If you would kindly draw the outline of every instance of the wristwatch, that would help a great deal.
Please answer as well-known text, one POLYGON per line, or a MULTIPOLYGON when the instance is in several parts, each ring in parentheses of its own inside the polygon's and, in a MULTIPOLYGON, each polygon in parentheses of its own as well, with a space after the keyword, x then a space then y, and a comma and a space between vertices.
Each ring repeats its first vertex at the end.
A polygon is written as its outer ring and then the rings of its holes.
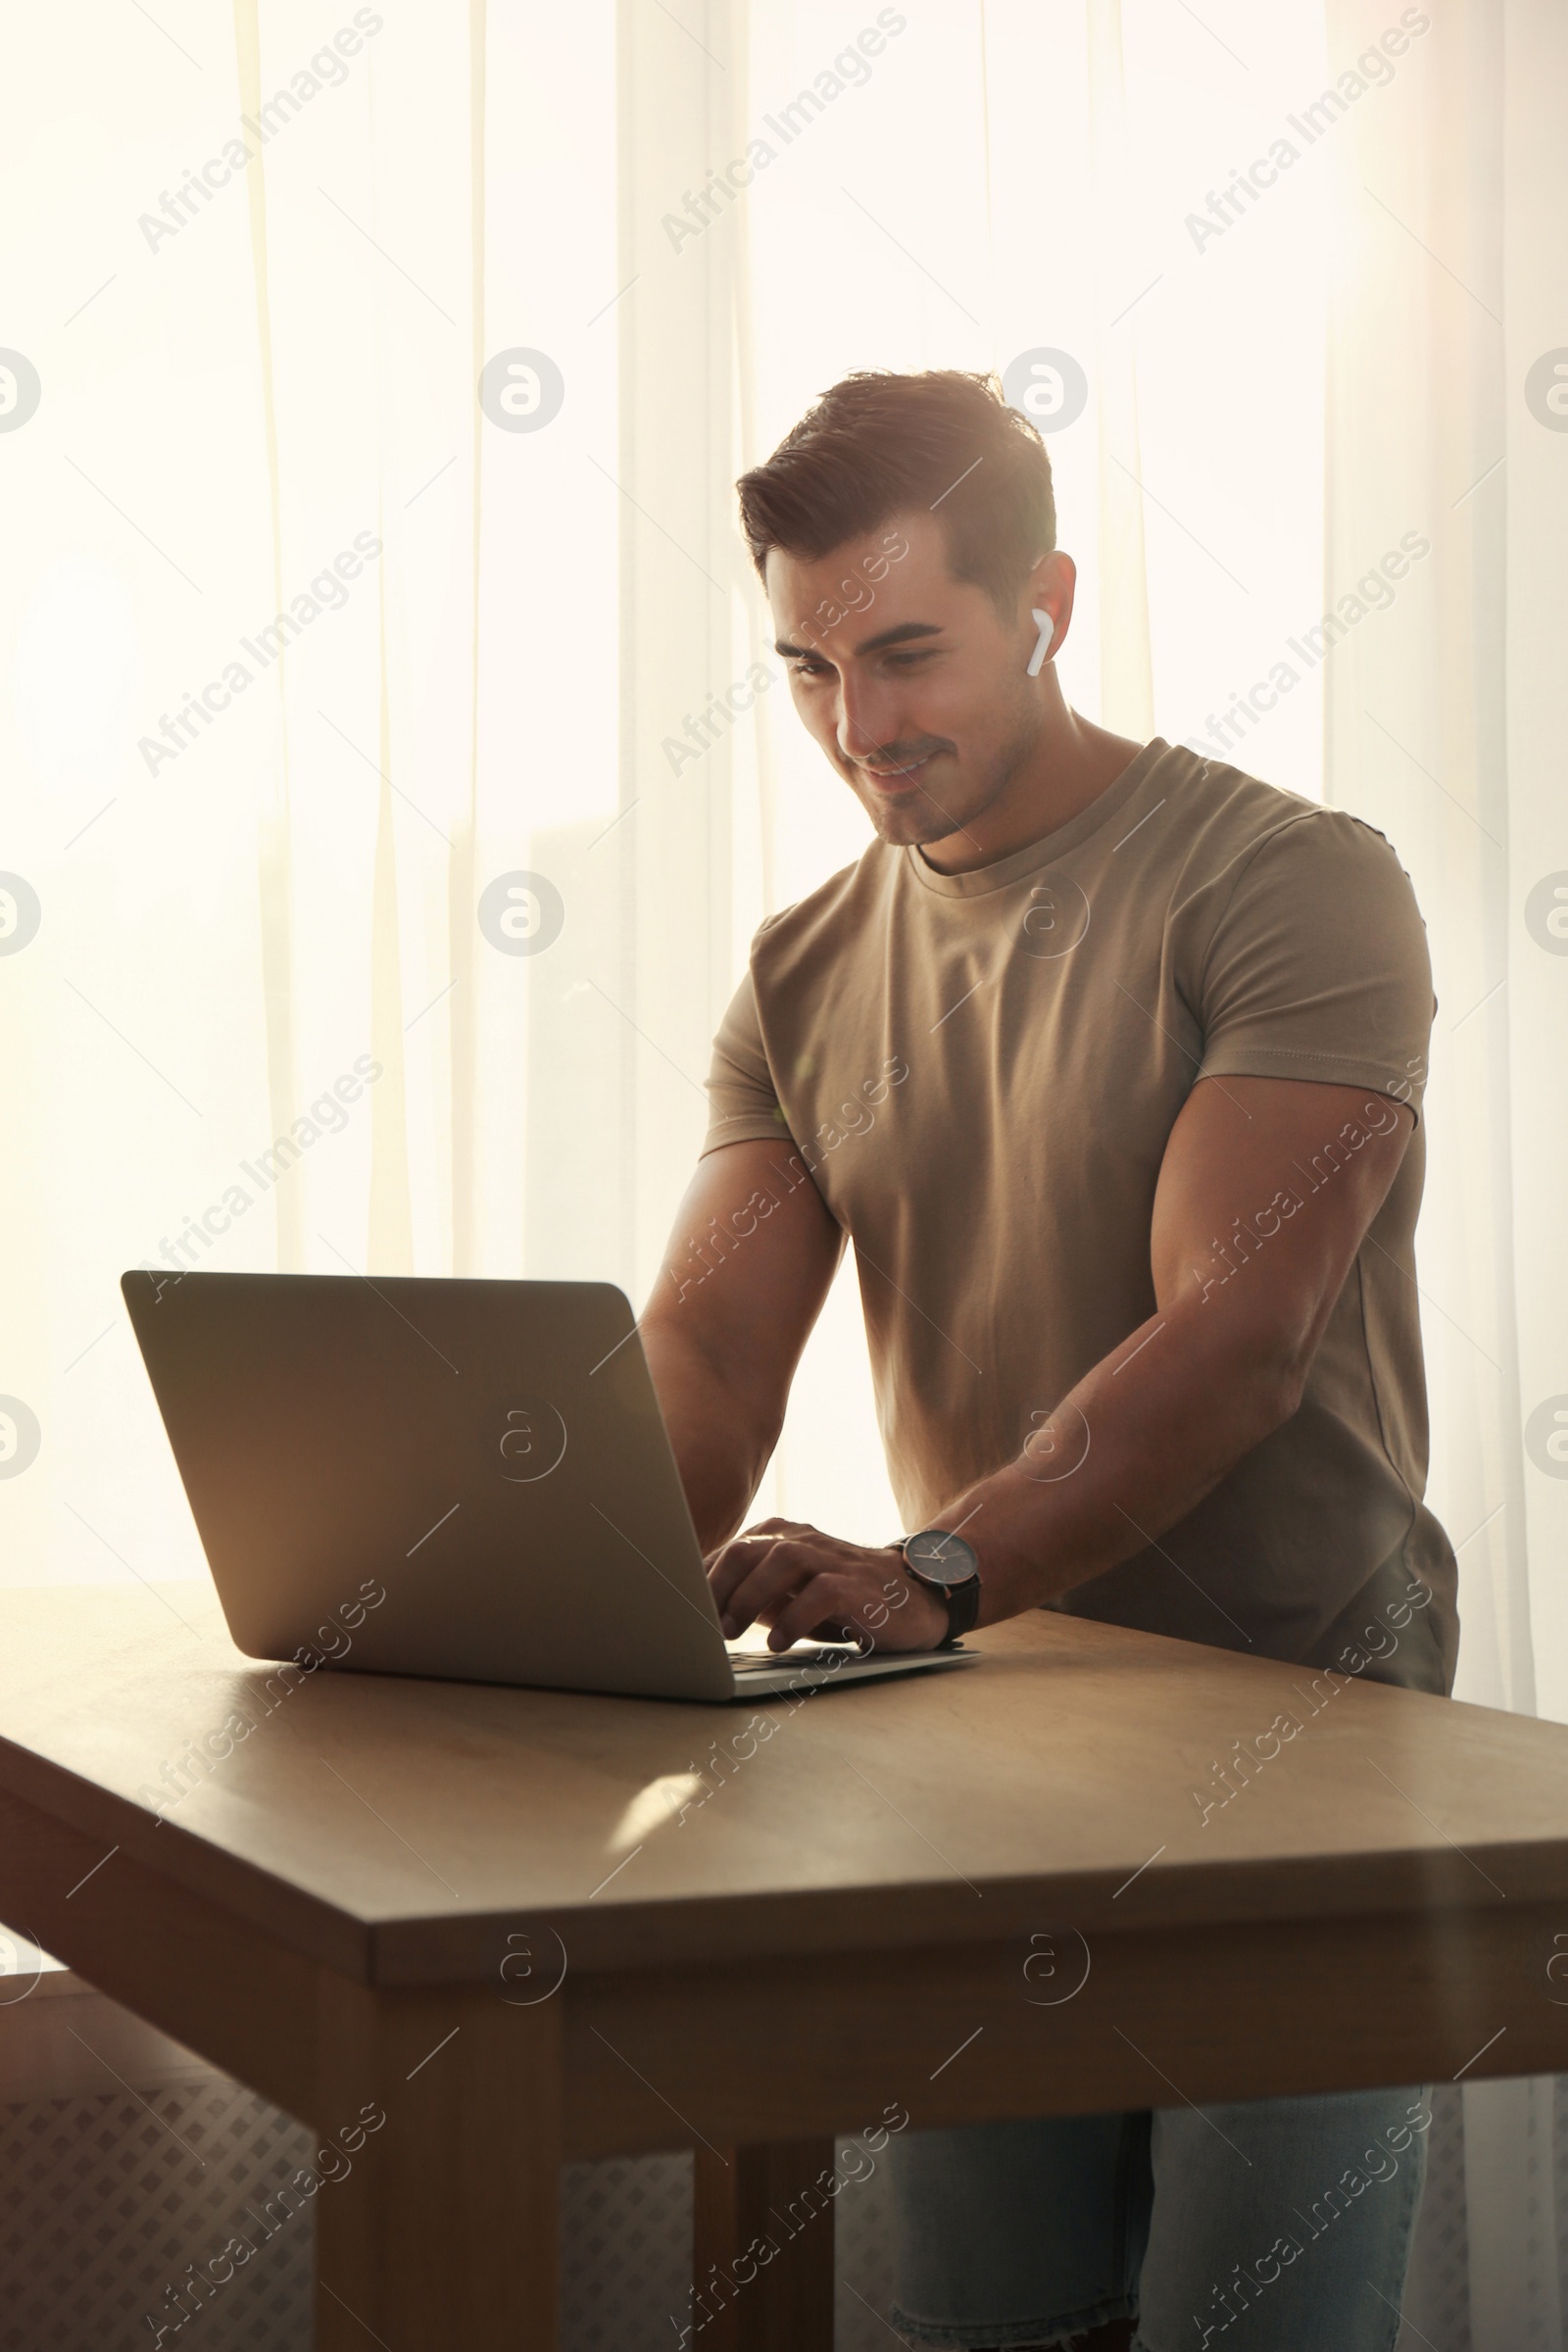
POLYGON ((906 1537, 899 1545, 906 1571, 917 1582, 941 1596, 947 1605, 949 1628, 947 1638, 939 1646, 951 1647, 977 1623, 981 1594, 978 1555, 962 1536, 933 1527, 906 1537))

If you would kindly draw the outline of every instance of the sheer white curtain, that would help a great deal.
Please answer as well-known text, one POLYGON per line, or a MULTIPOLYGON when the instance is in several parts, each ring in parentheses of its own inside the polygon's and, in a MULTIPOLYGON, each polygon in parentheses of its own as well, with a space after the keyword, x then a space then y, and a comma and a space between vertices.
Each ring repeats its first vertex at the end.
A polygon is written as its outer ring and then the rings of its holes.
MULTIPOLYGON (((318 13, 297 0, 240 0, 229 18, 187 4, 16 26, 10 338, 42 386, 35 411, 0 437, 9 531, 0 601, 17 659, 0 718, 6 850, 21 911, 0 955, 0 1049, 14 1140, 3 1168, 6 1302, 0 1380, 36 1456, 0 1483, 6 1577, 201 1574, 200 1555, 113 1286, 136 1262, 611 1276, 640 1297, 701 1133, 707 1044, 758 920, 858 852, 864 820, 795 726, 733 522, 729 484, 835 375, 858 365, 1006 367, 1046 349, 1083 369, 1086 405, 1053 433, 1064 536, 1084 568, 1079 617, 1062 668, 1081 706, 1132 731, 1200 732, 1317 607, 1321 264, 1316 196, 1281 191, 1274 248, 1200 251, 1183 218, 1269 106, 1319 75, 1316 14, 1257 35, 1250 68, 1181 11, 997 4, 938 17, 846 0, 655 6, 647 0, 318 13), (492 361, 504 373, 488 415, 474 389, 492 361)), ((852 1291, 841 1284, 811 1353, 765 1495, 856 1534, 892 1526, 852 1291)), ((1320 710, 1301 692, 1278 703, 1257 763, 1302 790, 1318 788, 1320 710)))
MULTIPOLYGON (((709 923, 727 878, 698 854, 682 894, 647 866, 649 818, 591 847, 629 798, 620 729, 623 376, 614 7, 386 10, 241 0, 231 14, 191 6, 30 17, 11 26, 9 338, 42 385, 35 413, 0 436, 8 529, 0 585, 16 681, 0 711, 9 933, 0 944, 0 1043, 8 1115, 1 1380, 35 1458, 0 1482, 5 1577, 20 1581, 204 1573, 115 1285, 136 1263, 636 1276, 632 1205, 662 1218, 674 1173, 633 1082, 624 964, 645 916, 639 987, 694 981, 692 1035, 663 1042, 692 1071, 710 1001, 709 923), (475 396, 487 361, 533 354, 488 416, 475 396), (523 397, 557 369, 560 413, 537 423, 523 397)), ((700 633, 670 660, 664 727, 707 696, 712 664, 700 633)), ((673 1075, 667 1116, 687 1157, 701 1118, 696 1089, 673 1075)))

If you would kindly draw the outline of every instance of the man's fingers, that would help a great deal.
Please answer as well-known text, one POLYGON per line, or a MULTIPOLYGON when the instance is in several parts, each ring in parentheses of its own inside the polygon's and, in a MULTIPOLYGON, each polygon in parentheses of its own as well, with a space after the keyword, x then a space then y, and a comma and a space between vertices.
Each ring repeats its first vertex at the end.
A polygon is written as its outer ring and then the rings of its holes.
POLYGON ((723 1598, 715 1588, 715 1600, 726 1637, 734 1638, 758 1619, 777 1607, 809 1572, 808 1560, 793 1541, 780 1537, 763 1545, 737 1546, 744 1555, 723 1598))
POLYGON ((863 1646, 869 1638, 851 1611, 849 1587, 843 1577, 828 1571, 811 1576, 772 1618, 768 1641, 769 1649, 782 1650, 803 1640, 855 1640, 863 1646))
POLYGON ((774 1517, 759 1523, 716 1549, 708 1572, 721 1619, 730 1614, 728 1604, 738 1589, 754 1572, 761 1559, 769 1557, 780 1540, 819 1538, 819 1532, 807 1524, 774 1517))
POLYGON ((714 1553, 709 1573, 715 1603, 722 1618, 727 1614, 729 1600, 737 1588, 755 1569, 776 1539, 761 1540, 752 1532, 733 1539, 714 1553))

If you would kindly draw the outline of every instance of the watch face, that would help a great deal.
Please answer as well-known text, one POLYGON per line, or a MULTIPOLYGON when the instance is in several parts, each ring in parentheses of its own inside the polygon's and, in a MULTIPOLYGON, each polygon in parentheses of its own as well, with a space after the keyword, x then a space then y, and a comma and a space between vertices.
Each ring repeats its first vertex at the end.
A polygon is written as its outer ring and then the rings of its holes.
POLYGON ((977 1555, 961 1536, 930 1528, 906 1538, 904 1551, 909 1566, 925 1581, 946 1587, 965 1584, 978 1574, 977 1555))

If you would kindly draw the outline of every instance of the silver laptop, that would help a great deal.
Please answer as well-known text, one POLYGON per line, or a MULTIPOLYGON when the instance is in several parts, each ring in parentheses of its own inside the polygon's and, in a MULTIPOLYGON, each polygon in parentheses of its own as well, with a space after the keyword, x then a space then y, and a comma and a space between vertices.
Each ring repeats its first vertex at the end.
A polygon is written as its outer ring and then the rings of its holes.
POLYGON ((233 1641, 261 1660, 312 1655, 347 1669, 720 1702, 972 1663, 976 1653, 958 1650, 863 1656, 850 1644, 806 1644, 775 1656, 725 1642, 628 1299, 605 1283, 156 1272, 124 1274, 122 1290, 233 1641))

